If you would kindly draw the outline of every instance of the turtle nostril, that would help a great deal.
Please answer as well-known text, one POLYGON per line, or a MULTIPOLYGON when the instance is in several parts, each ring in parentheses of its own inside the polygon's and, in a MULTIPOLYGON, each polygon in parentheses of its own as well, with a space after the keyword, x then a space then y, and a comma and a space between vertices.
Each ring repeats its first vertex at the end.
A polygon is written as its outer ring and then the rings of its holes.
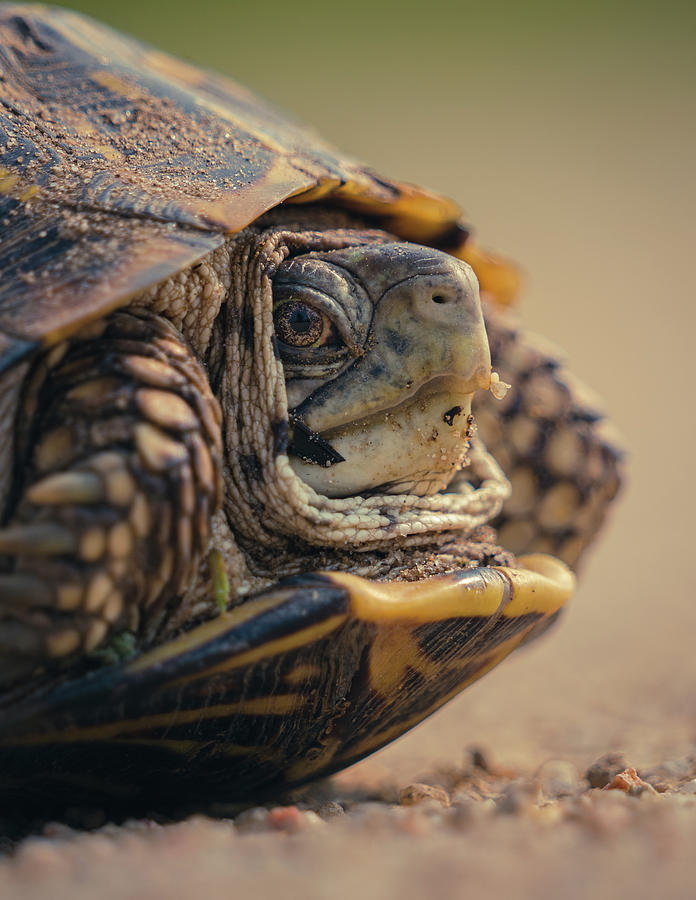
POLYGON ((447 298, 444 295, 440 294, 436 294, 432 296, 432 302, 436 303, 437 304, 443 304, 447 302, 447 298))

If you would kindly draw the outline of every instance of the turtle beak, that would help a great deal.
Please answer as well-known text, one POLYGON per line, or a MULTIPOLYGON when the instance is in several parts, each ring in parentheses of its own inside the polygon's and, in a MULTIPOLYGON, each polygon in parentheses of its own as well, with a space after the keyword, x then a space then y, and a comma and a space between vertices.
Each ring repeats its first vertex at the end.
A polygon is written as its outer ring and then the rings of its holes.
POLYGON ((383 288, 376 303, 372 333, 367 352, 339 377, 320 386, 292 411, 295 418, 331 442, 330 432, 351 422, 393 409, 416 395, 431 382, 444 386, 456 401, 467 407, 474 390, 489 387, 491 375, 490 354, 479 299, 478 283, 472 269, 465 263, 438 251, 406 244, 386 244, 370 250, 371 256, 367 277, 383 288), (396 269, 396 278, 389 279, 389 273, 396 269), (401 250, 394 260, 394 246, 401 250))

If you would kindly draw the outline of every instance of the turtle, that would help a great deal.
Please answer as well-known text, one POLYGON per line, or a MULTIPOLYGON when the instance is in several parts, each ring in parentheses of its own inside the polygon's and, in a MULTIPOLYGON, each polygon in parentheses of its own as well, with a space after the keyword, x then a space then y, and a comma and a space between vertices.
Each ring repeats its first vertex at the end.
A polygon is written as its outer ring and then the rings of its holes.
POLYGON ((555 622, 573 590, 576 566, 619 488, 621 455, 593 396, 567 374, 555 350, 522 330, 511 305, 518 285, 517 267, 478 248, 456 202, 420 187, 389 179, 345 156, 226 77, 199 70, 67 9, 2 4, 0 8, 0 626, 0 794, 7 809, 46 809, 91 802, 132 812, 176 803, 252 803, 337 771, 392 741, 555 622))

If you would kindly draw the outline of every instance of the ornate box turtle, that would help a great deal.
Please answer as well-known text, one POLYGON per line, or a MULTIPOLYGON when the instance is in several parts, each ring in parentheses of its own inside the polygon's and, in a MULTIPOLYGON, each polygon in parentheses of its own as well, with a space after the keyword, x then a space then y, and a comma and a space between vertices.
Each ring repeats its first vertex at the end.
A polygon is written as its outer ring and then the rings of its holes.
POLYGON ((476 249, 453 201, 385 178, 344 157, 224 77, 200 71, 66 10, 2 5, 0 9, 0 512, 0 796, 41 807, 86 799, 132 808, 178 800, 249 800, 342 768, 399 736, 554 621, 573 588, 572 566, 594 535, 618 486, 618 453, 606 438, 596 406, 566 375, 552 353, 520 332, 507 307, 517 284, 514 269, 476 249))

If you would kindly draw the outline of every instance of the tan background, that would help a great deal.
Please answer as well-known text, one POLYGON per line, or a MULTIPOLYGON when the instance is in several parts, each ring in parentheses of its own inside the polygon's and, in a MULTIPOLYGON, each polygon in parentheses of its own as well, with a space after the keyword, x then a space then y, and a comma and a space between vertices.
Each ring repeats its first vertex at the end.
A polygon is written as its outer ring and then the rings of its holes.
MULTIPOLYGON (((551 756, 586 766, 607 749, 622 748, 638 767, 696 752, 696 681, 693 513, 693 375, 695 216, 694 14, 686 3, 593 2, 461 3, 456 14, 441 0, 412 4, 273 2, 218 5, 210 0, 178 0, 161 7, 134 2, 109 5, 94 1, 79 8, 176 53, 231 74, 314 126, 336 144, 394 176, 430 185, 459 199, 476 225, 480 241, 522 262, 528 274, 524 300, 525 322, 564 348, 573 370, 601 393, 627 447, 629 482, 614 516, 588 565, 567 618, 550 638, 511 659, 402 740, 343 776, 344 783, 407 782, 441 765, 459 762, 467 743, 487 745, 498 760, 530 771, 551 756)), ((436 889, 453 896, 516 887, 525 896, 584 896, 585 878, 589 895, 690 896, 687 878, 696 874, 691 858, 696 818, 696 807, 678 832, 659 840, 659 830, 618 836, 611 848, 589 851, 581 836, 526 835, 506 822, 465 839, 435 834, 428 837, 337 840, 299 837, 276 847, 250 842, 227 858, 223 868, 241 893, 283 890, 291 896, 423 896, 436 889)), ((211 848, 197 848, 166 896, 191 895, 195 871, 211 848)), ((154 897, 132 880, 118 896, 154 897)), ((25 882, 26 897, 44 896, 25 882)), ((51 896, 61 896, 59 882, 52 882, 51 896)))

